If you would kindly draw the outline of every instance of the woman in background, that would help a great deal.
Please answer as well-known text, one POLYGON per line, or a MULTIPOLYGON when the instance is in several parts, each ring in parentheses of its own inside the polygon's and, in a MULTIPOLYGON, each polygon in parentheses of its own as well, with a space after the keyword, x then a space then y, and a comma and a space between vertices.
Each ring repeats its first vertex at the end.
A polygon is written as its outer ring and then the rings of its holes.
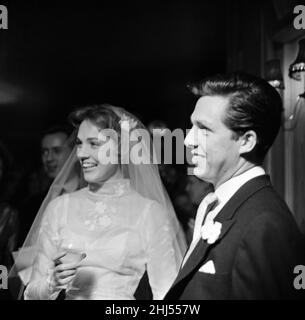
MULTIPOLYGON (((13 263, 12 256, 12 251, 16 250, 19 230, 19 216, 14 204, 15 178, 11 174, 12 160, 10 155, 4 145, 0 141, 0 265, 5 266, 9 270, 13 263)), ((12 299, 11 293, 7 290, 0 290, 0 300, 5 299, 5 300, 12 299)))
POLYGON ((4 265, 9 269, 12 264, 12 257, 11 255, 17 244, 17 240, 19 225, 18 212, 14 207, 12 201, 14 189, 13 191, 14 184, 10 175, 11 165, 11 159, 9 154, 7 150, 0 141, 0 265, 4 265))

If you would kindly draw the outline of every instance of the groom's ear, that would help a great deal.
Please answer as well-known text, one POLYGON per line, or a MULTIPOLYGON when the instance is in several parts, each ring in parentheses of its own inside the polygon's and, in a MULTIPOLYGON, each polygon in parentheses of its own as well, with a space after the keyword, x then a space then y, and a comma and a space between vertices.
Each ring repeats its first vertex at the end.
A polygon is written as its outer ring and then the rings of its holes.
POLYGON ((250 131, 246 131, 243 135, 239 137, 240 143, 239 151, 240 155, 242 155, 250 152, 254 150, 254 149, 257 144, 258 140, 256 132, 253 130, 248 130, 250 131))

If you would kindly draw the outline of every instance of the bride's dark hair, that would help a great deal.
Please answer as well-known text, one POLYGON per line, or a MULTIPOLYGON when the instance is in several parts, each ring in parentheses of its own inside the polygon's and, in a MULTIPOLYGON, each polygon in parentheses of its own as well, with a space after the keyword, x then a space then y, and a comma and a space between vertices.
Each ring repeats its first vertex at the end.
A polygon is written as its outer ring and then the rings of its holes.
POLYGON ((92 105, 83 107, 76 110, 69 114, 69 119, 70 123, 77 129, 83 120, 88 120, 101 129, 112 129, 119 133, 120 131, 120 117, 112 110, 108 107, 112 107, 110 105, 102 104, 92 105))
POLYGON ((121 132, 121 122, 120 124, 121 118, 113 110, 114 106, 107 104, 94 104, 96 105, 91 105, 79 108, 69 114, 68 119, 71 124, 75 128, 74 137, 76 136, 78 129, 81 123, 85 120, 89 121, 100 129, 110 129, 115 131, 117 135, 118 139, 118 144, 119 158, 120 160, 121 132))

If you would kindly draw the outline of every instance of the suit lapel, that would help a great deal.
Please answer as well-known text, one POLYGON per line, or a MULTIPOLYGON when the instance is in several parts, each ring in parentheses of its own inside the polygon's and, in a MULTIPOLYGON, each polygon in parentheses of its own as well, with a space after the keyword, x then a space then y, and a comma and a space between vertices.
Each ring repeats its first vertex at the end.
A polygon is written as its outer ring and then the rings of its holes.
POLYGON ((188 259, 180 270, 178 275, 174 283, 171 288, 171 290, 180 282, 186 277, 199 265, 203 262, 206 257, 208 250, 219 243, 229 231, 235 222, 234 216, 239 207, 249 198, 255 193, 261 189, 265 187, 270 185, 270 180, 268 175, 262 175, 264 176, 259 176, 249 181, 240 188, 226 204, 218 214, 214 221, 222 223, 221 233, 217 241, 213 244, 209 244, 201 238, 200 239, 188 259))
POLYGON ((235 214, 238 210, 241 205, 257 192, 263 188, 268 187, 266 186, 271 186, 270 179, 268 175, 262 175, 252 179, 243 185, 232 197, 226 204, 218 214, 214 220, 221 222, 226 220, 233 219, 235 214))
POLYGON ((190 256, 181 269, 178 276, 175 281, 173 285, 174 287, 174 285, 182 280, 189 274, 199 265, 201 261, 205 259, 209 248, 212 247, 218 243, 227 233, 234 223, 236 221, 232 220, 229 220, 222 223, 222 227, 221 232, 218 239, 215 243, 211 244, 209 244, 204 240, 201 237, 190 256))

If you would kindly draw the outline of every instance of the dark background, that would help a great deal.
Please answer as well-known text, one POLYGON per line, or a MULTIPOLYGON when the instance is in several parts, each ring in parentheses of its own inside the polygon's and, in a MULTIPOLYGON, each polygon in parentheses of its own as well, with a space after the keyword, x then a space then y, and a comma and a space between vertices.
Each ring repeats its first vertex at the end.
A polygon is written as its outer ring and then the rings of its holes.
POLYGON ((186 128, 190 127, 188 118, 193 107, 193 99, 186 88, 187 82, 196 80, 212 73, 225 71, 226 40, 224 36, 226 15, 225 1, 215 0, 187 1, 112 1, 59 2, 35 1, 1 1, 8 9, 8 30, 0 30, 0 139, 6 144, 22 166, 32 166, 37 160, 38 141, 41 131, 50 124, 65 121, 69 112, 77 106, 92 103, 109 103, 123 107, 139 116, 145 124, 155 119, 164 120, 171 129, 179 127, 186 128))

